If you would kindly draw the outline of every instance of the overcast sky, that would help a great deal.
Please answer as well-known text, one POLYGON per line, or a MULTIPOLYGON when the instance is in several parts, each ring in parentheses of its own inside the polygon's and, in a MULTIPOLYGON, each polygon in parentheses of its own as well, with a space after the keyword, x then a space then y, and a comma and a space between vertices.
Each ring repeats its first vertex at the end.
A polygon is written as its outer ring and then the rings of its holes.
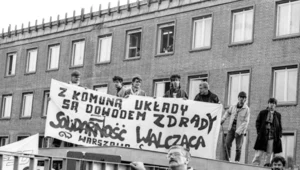
MULTIPOLYGON (((19 30, 23 22, 25 29, 28 25, 29 20, 32 27, 35 23, 35 20, 38 20, 38 24, 42 24, 42 19, 45 18, 45 22, 49 22, 50 15, 52 16, 52 20, 56 20, 59 14, 61 19, 65 17, 65 13, 68 13, 68 17, 73 16, 73 11, 76 10, 76 15, 80 15, 81 8, 85 8, 85 13, 89 13, 91 6, 93 6, 93 11, 97 11, 99 8, 99 4, 102 4, 102 9, 107 9, 108 5, 108 2, 111 2, 111 7, 117 6, 118 0, 1 0, 0 19, 0 31, 2 34, 2 29, 3 27, 6 33, 10 23, 13 31, 16 24, 19 30)), ((120 0, 120 4, 122 5, 127 3, 127 0, 120 0)), ((136 0, 130 0, 130 2, 136 2, 136 0)))

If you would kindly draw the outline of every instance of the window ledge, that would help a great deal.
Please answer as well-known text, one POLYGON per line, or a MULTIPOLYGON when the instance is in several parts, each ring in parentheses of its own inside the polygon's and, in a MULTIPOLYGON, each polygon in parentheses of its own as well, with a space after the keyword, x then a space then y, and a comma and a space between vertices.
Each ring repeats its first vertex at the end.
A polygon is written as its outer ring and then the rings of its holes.
POLYGON ((229 47, 233 47, 238 46, 249 45, 253 43, 253 41, 242 41, 244 42, 231 43, 227 46, 229 47))
POLYGON ((6 118, 0 118, 0 120, 10 120, 12 118, 8 117, 4 117, 6 118))
POLYGON ((97 65, 106 65, 111 63, 111 61, 105 61, 107 62, 101 62, 95 64, 97 65))
POLYGON ((50 72, 57 71, 60 69, 56 68, 54 69, 47 69, 46 72, 50 72))
POLYGON ((31 117, 20 117, 20 119, 31 119, 31 117))
POLYGON ((17 76, 15 74, 13 75, 5 75, 4 78, 9 78, 17 76))
POLYGON ((285 102, 287 103, 281 102, 283 103, 278 103, 276 107, 286 107, 297 106, 297 103, 295 102, 285 102))
POLYGON ((192 49, 188 52, 192 53, 195 52, 206 51, 211 49, 211 45, 210 47, 206 47, 200 48, 192 49))
POLYGON ((169 52, 171 53, 160 53, 155 55, 155 57, 160 57, 169 56, 174 54, 174 52, 169 52))
POLYGON ((29 72, 27 73, 23 74, 25 75, 31 75, 37 73, 35 72, 29 72))
POLYGON ((291 34, 282 36, 278 36, 273 38, 273 41, 282 40, 296 38, 300 37, 300 33, 296 33, 298 34, 291 34))
POLYGON ((85 65, 80 65, 76 66, 70 66, 69 69, 72 69, 81 68, 85 65))
POLYGON ((128 61, 137 60, 141 59, 141 57, 134 57, 130 58, 127 58, 122 61, 128 61))

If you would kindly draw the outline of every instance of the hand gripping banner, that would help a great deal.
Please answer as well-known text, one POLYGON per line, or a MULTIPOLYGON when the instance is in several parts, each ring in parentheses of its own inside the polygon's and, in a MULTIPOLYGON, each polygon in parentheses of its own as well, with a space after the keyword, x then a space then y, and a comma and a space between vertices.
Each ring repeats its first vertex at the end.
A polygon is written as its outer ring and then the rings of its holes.
POLYGON ((222 105, 172 98, 157 98, 137 96, 131 96, 125 99, 61 82, 52 79, 51 85, 50 94, 45 131, 45 136, 48 136, 72 143, 85 146, 118 146, 165 152, 171 145, 179 144, 189 148, 193 156, 215 159, 217 143, 220 127, 220 122, 222 111, 222 105))

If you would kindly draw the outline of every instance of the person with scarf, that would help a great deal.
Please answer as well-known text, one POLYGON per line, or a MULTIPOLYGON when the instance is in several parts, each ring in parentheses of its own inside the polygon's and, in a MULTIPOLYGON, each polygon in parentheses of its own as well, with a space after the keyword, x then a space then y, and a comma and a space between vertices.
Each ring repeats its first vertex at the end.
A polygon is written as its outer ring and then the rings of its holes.
POLYGON ((188 100, 188 96, 186 92, 182 89, 181 88, 180 83, 180 79, 181 77, 179 75, 175 74, 176 75, 172 75, 170 78, 171 83, 170 84, 170 90, 167 91, 163 97, 168 98, 182 98, 186 100, 187 98, 188 100))

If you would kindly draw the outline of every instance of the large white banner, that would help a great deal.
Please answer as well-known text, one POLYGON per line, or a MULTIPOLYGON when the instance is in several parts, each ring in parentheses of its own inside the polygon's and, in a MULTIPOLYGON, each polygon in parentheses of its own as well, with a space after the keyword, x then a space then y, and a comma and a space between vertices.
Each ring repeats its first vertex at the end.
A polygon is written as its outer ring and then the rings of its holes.
MULTIPOLYGON (((16 152, 16 153, 21 155, 24 154, 38 154, 38 146, 39 134, 36 134, 19 141, 0 147, 0 151, 11 152, 16 152)), ((14 162, 14 157, 12 156, 4 156, 2 165, 2 169, 5 170, 13 170, 14 162)), ((21 157, 20 156, 19 163, 19 170, 23 170, 25 167, 29 166, 29 158, 21 157)))
POLYGON ((46 123, 45 136, 53 137, 64 141, 86 146, 118 146, 136 148, 164 152, 172 145, 179 144, 184 146, 190 148, 192 156, 202 157, 215 159, 216 148, 219 133, 222 108, 222 104, 214 104, 171 98, 158 98, 135 96, 131 96, 127 99, 121 98, 76 86, 53 80, 51 81, 50 98, 46 123))

